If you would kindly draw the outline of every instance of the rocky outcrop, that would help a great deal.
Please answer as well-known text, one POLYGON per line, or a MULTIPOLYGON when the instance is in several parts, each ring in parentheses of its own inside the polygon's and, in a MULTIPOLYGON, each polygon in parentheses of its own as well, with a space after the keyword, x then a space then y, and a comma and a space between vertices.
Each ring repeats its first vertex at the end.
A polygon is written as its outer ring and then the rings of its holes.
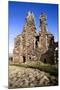
POLYGON ((48 74, 48 73, 43 72, 37 69, 28 68, 13 66, 9 66, 9 88, 20 88, 31 87, 35 87, 46 86, 57 85, 57 78, 48 74))

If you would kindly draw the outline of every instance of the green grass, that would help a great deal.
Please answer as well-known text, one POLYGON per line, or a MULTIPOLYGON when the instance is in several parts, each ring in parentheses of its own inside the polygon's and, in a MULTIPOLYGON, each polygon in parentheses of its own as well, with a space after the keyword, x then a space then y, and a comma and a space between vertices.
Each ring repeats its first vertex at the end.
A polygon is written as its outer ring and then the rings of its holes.
POLYGON ((49 73, 51 75, 58 76, 58 67, 56 65, 44 64, 37 63, 35 64, 12 64, 10 65, 16 66, 28 68, 38 69, 45 72, 49 73))

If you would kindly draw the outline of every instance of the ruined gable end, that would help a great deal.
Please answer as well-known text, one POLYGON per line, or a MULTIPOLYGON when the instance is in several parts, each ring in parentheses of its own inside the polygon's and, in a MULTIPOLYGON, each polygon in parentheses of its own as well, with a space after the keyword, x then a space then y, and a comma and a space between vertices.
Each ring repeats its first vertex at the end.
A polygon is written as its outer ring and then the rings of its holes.
POLYGON ((14 47, 13 54, 13 63, 23 63, 30 62, 35 61, 33 62, 40 61, 46 63, 50 63, 50 64, 55 62, 54 59, 54 54, 56 58, 56 56, 57 56, 55 48, 55 43, 53 33, 52 35, 49 31, 48 33, 47 26, 47 16, 43 13, 42 12, 39 18, 39 23, 40 23, 39 27, 39 31, 37 34, 35 22, 35 17, 33 13, 34 12, 31 12, 29 11, 25 19, 26 19, 23 29, 21 35, 18 35, 15 39, 14 47))

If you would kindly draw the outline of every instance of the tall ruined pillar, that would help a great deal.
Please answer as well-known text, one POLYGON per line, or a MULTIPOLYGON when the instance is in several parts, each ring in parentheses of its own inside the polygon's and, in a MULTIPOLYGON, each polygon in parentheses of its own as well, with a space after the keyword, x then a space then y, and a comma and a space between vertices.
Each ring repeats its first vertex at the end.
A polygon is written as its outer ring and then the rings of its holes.
POLYGON ((24 51, 26 56, 26 60, 28 60, 30 58, 31 59, 30 55, 31 57, 31 51, 33 51, 34 47, 34 35, 36 31, 35 32, 36 29, 35 24, 35 20, 34 16, 32 12, 28 12, 26 19, 26 22, 24 27, 23 34, 25 41, 25 51, 24 51))
POLYGON ((46 49, 47 47, 47 28, 46 24, 47 26, 46 19, 47 19, 45 14, 43 12, 40 16, 40 31, 39 35, 40 33, 39 37, 40 35, 39 40, 39 42, 40 46, 39 44, 40 48, 46 49))

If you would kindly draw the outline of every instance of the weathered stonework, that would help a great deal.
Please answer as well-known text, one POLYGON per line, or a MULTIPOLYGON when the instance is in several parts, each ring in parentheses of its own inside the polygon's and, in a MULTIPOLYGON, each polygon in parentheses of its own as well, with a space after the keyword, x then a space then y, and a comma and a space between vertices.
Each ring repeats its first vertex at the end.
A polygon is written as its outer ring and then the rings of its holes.
POLYGON ((47 26, 46 19, 47 19, 45 14, 42 13, 40 16, 40 20, 39 18, 40 22, 40 29, 39 33, 36 32, 35 19, 34 14, 32 12, 28 12, 28 14, 26 18, 26 22, 24 27, 23 30, 22 34, 17 36, 15 39, 15 41, 13 53, 13 63, 23 63, 31 61, 31 62, 34 61, 41 61, 45 63, 52 63, 50 64, 54 63, 54 59, 55 47, 56 49, 55 45, 54 36, 50 33, 47 31, 47 26))

